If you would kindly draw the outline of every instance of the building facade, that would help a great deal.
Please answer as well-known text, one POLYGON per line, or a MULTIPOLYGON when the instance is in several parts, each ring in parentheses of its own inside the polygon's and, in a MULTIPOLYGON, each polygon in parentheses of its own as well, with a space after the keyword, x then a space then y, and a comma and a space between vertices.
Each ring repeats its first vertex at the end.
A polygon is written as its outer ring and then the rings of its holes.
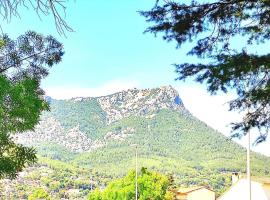
POLYGON ((215 192, 205 187, 194 187, 192 188, 184 188, 178 189, 174 191, 175 193, 175 200, 215 200, 215 192))

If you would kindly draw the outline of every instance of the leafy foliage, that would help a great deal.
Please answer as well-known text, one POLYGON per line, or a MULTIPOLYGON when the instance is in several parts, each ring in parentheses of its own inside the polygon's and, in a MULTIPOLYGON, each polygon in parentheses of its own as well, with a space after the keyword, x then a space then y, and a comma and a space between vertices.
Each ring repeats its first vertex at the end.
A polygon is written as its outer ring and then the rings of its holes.
POLYGON ((50 198, 47 192, 42 188, 38 188, 34 190, 32 194, 28 197, 28 200, 34 200, 39 199, 50 200, 50 198))
POLYGON ((0 178, 7 177, 14 178, 18 172, 22 170, 25 165, 35 162, 36 158, 34 149, 15 144, 12 140, 11 135, 17 132, 23 132, 29 130, 33 130, 34 126, 38 123, 41 112, 48 109, 48 104, 40 97, 44 94, 40 87, 40 80, 48 74, 48 68, 61 61, 61 57, 63 56, 62 45, 52 37, 44 37, 34 32, 27 32, 26 34, 21 36, 16 40, 12 40, 6 35, 0 37, 0 53, 1 57, 0 62, 0 142, 1 146, 0 153, 0 178))
POLYGON ((21 171, 24 166, 28 163, 32 163, 36 161, 35 152, 33 148, 29 148, 18 145, 13 142, 10 137, 10 133, 21 132, 27 130, 32 129, 37 122, 39 118, 39 114, 44 110, 48 108, 45 102, 38 97, 37 93, 38 85, 37 81, 26 79, 17 83, 13 83, 6 78, 0 75, 0 83, 1 87, 0 94, 0 141, 1 145, 0 158, 0 177, 2 178, 6 176, 11 177, 16 177, 16 172, 21 171))
MULTIPOLYGON (((169 180, 166 176, 150 171, 143 167, 140 174, 138 177, 138 199, 141 200, 155 199, 158 200, 164 200, 166 195, 168 200, 169 195, 167 189, 169 185, 169 180)), ((89 200, 130 200, 135 199, 135 171, 130 171, 128 175, 121 179, 111 182, 103 192, 98 189, 90 193, 89 200)))
POLYGON ((163 33, 163 38, 167 41, 175 40, 179 48, 185 43, 195 40, 197 42, 193 48, 188 52, 188 55, 195 55, 202 59, 207 59, 202 63, 188 63, 176 64, 176 71, 179 75, 178 80, 183 80, 189 77, 196 77, 197 82, 204 83, 208 86, 208 90, 213 94, 220 90, 226 92, 231 88, 235 88, 239 97, 230 103, 230 110, 248 111, 243 121, 232 125, 235 132, 235 136, 244 135, 252 128, 259 128, 260 134, 256 142, 261 142, 266 138, 270 124, 270 53, 264 55, 252 53, 252 44, 261 44, 269 40, 270 36, 270 6, 269 1, 260 0, 258 1, 236 0, 223 0, 202 3, 198 1, 192 1, 188 4, 180 1, 157 1, 156 5, 149 11, 140 12, 148 21, 154 24, 145 31, 156 34, 163 33), (233 45, 235 43, 233 39, 242 40, 241 44, 233 45))
POLYGON ((64 53, 63 50, 63 45, 51 36, 44 37, 42 35, 32 31, 30 31, 20 36, 15 40, 10 39, 7 34, 0 37, 2 45, 0 49, 1 58, 0 63, 0 74, 7 76, 14 81, 21 80, 26 77, 31 78, 38 80, 47 76, 48 74, 48 69, 54 65, 59 63, 64 53))

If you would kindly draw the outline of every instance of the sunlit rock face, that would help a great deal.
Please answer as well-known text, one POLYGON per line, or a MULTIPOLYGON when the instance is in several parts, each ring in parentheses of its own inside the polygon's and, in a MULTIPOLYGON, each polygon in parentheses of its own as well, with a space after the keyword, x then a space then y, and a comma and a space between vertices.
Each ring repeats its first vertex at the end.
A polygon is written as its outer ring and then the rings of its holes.
POLYGON ((53 118, 47 118, 42 120, 41 120, 39 124, 35 127, 35 131, 32 131, 21 133, 14 135, 14 140, 19 143, 28 146, 36 146, 42 143, 51 143, 63 146, 70 150, 74 152, 81 152, 89 150, 93 141, 87 137, 87 135, 79 130, 79 126, 77 126, 68 130, 63 130, 65 129, 61 126, 60 122, 53 118))
POLYGON ((113 94, 108 96, 100 97, 97 99, 99 103, 102 108, 107 114, 107 123, 109 124, 113 122, 132 115, 139 116, 146 115, 150 115, 159 110, 164 109, 178 110, 182 112, 186 111, 177 91, 170 86, 161 86, 163 87, 152 89, 146 89, 142 90, 136 89, 132 89, 113 94))

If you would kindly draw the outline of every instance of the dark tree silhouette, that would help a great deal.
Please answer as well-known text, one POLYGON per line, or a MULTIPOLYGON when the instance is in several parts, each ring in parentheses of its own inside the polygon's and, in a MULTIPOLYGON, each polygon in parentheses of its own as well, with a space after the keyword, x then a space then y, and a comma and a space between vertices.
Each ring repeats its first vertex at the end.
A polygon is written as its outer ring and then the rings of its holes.
POLYGON ((230 89, 236 89, 238 97, 230 103, 230 110, 237 110, 246 112, 244 119, 240 122, 234 123, 232 127, 234 132, 233 136, 241 136, 246 134, 251 128, 258 128, 260 134, 258 138, 255 142, 260 142, 266 139, 270 126, 270 56, 269 51, 265 54, 260 53, 256 54, 252 51, 252 46, 267 42, 270 38, 270 1, 260 0, 220 0, 203 3, 194 0, 187 3, 184 1, 162 1, 157 1, 154 7, 148 11, 141 11, 140 14, 145 17, 148 22, 153 24, 145 31, 156 34, 162 33, 165 41, 176 41, 178 47, 187 42, 194 42, 195 46, 187 53, 205 60, 201 63, 183 63, 175 65, 178 76, 177 80, 183 80, 189 77, 195 77, 197 82, 204 83, 208 86, 208 91, 214 94, 219 90, 226 92, 230 89), (235 45, 235 39, 240 39, 240 42, 235 45))
POLYGON ((10 21, 12 17, 20 17, 20 8, 23 7, 28 8, 32 8, 37 14, 40 18, 44 15, 46 16, 51 14, 52 15, 54 19, 54 23, 59 34, 61 35, 65 35, 66 31, 72 32, 73 30, 68 24, 65 20, 66 10, 66 6, 65 6, 68 1, 69 0, 1 0, 0 3, 0 13, 3 20, 10 21))

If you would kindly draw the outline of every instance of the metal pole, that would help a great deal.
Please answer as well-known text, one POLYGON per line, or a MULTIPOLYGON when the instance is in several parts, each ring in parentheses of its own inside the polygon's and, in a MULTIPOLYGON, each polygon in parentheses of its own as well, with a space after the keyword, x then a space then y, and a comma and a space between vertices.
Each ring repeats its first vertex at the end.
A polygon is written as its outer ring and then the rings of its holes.
POLYGON ((93 189, 92 180, 92 174, 90 177, 90 191, 91 193, 93 189))
POLYGON ((136 156, 136 181, 135 179, 136 185, 136 200, 138 200, 138 184, 137 180, 138 176, 138 156, 137 149, 137 145, 135 146, 136 150, 136 154, 135 152, 136 156))
POLYGON ((247 172, 248 188, 248 200, 251 200, 251 176, 250 161, 250 131, 248 131, 247 134, 248 138, 247 153, 247 172))
POLYGON ((93 169, 90 169, 90 192, 94 191, 93 190, 93 169))

